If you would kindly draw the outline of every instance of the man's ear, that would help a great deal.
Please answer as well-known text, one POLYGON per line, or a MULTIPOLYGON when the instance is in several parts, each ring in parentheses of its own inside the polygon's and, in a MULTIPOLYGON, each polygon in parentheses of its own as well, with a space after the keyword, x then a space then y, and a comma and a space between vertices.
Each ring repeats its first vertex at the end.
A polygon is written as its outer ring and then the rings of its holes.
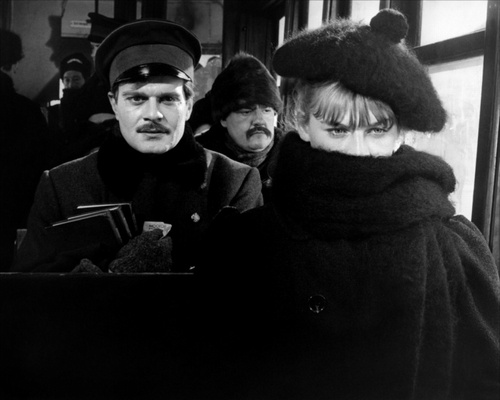
POLYGON ((190 120, 189 119, 192 113, 194 103, 193 98, 190 98, 190 99, 186 101, 187 110, 186 115, 186 120, 190 120))
POLYGON ((112 92, 108 92, 108 99, 115 115, 117 115, 117 101, 113 93, 112 92))
POLYGON ((222 119, 221 118, 220 123, 224 128, 227 128, 227 124, 226 119, 222 119))

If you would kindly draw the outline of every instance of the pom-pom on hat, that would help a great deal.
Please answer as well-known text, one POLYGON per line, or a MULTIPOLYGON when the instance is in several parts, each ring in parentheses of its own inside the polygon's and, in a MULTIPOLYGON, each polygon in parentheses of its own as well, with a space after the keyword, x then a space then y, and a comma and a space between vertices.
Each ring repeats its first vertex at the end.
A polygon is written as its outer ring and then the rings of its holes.
POLYGON ((219 121, 226 118, 230 113, 245 107, 259 104, 265 106, 271 107, 279 113, 282 107, 282 103, 276 81, 262 62, 255 57, 245 52, 240 52, 235 55, 228 64, 216 78, 212 85, 211 92, 212 113, 214 121, 219 121))
POLYGON ((425 68, 402 41, 407 36, 408 24, 404 15, 393 9, 383 9, 370 21, 370 26, 344 19, 335 20, 316 29, 300 32, 277 49, 273 58, 273 68, 280 76, 315 81, 337 81, 354 92, 364 96, 380 100, 391 106, 398 118, 400 126, 406 129, 424 132, 438 132, 442 130, 446 121, 446 113, 425 68))
POLYGON ((193 82, 194 76, 194 68, 198 63, 201 56, 201 45, 197 37, 181 25, 166 20, 156 19, 145 19, 124 24, 113 31, 103 40, 96 53, 96 71, 102 80, 109 86, 119 82, 143 79, 149 76, 169 75, 193 82))
POLYGON ((69 55, 62 60, 60 64, 60 78, 62 79, 65 72, 70 71, 77 71, 81 72, 84 78, 87 79, 89 78, 91 71, 91 64, 89 60, 81 53, 74 53, 69 55))

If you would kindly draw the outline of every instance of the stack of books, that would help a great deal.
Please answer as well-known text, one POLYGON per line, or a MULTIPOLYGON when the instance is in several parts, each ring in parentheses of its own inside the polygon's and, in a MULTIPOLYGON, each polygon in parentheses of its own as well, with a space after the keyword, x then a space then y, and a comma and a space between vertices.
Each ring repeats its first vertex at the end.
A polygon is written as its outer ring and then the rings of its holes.
POLYGON ((112 203, 108 204, 97 204, 81 205, 76 208, 75 214, 63 220, 55 222, 45 228, 47 233, 51 238, 52 243, 56 243, 58 252, 69 251, 88 246, 97 243, 105 245, 111 248, 119 248, 126 244, 130 239, 138 234, 138 229, 136 219, 130 203, 112 203))

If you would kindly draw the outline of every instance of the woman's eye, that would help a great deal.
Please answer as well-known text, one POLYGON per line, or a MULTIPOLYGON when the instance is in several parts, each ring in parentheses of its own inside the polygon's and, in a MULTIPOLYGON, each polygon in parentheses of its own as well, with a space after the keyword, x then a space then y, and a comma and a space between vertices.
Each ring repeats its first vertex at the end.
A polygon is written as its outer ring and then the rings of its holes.
POLYGON ((349 132, 345 129, 337 128, 331 128, 327 129, 327 131, 331 136, 338 137, 342 137, 347 136, 349 132))
POLYGON ((381 128, 373 128, 368 132, 374 136, 383 136, 387 133, 387 129, 381 128))

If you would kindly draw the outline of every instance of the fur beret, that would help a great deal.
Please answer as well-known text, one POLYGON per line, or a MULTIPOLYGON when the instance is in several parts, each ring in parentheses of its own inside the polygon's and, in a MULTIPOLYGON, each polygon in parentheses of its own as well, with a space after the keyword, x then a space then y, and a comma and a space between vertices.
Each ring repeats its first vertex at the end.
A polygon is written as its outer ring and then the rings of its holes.
POLYGON ((344 19, 335 20, 314 30, 302 31, 284 43, 275 53, 273 59, 273 67, 278 74, 284 77, 297 78, 312 81, 338 81, 347 88, 358 94, 385 102, 392 108, 399 120, 400 126, 406 129, 424 132, 438 132, 443 129, 446 119, 446 113, 435 89, 425 68, 403 42, 408 30, 408 24, 405 16, 394 9, 383 9, 370 21, 370 26, 344 19))
POLYGON ((282 103, 276 81, 262 62, 252 55, 243 52, 239 52, 233 57, 227 66, 217 77, 212 85, 211 94, 212 113, 214 121, 219 121, 226 118, 232 112, 238 110, 245 106, 250 106, 258 104, 271 107, 280 113, 282 107, 282 103))

